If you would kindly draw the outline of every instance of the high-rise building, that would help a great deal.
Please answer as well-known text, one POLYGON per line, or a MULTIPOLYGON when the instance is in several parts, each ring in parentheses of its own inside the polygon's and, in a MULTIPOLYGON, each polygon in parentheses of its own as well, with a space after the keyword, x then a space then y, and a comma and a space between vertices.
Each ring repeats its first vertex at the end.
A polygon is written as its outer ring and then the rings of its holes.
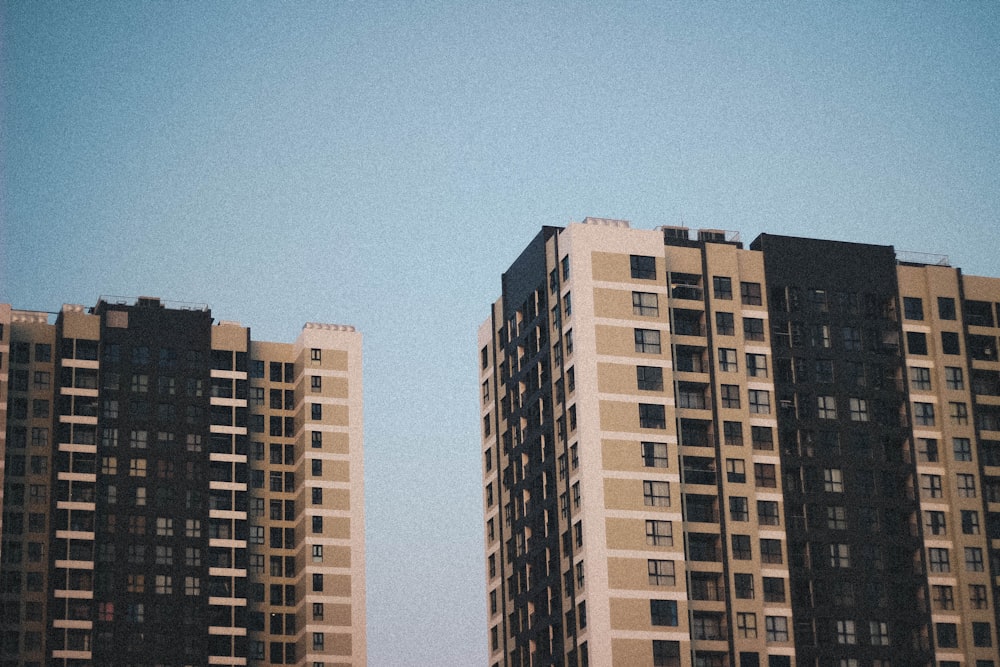
POLYGON ((348 326, 309 323, 293 344, 252 341, 249 327, 213 319, 207 306, 168 306, 157 298, 102 299, 92 308, 67 305, 57 314, 0 307, 0 457, 4 461, 0 561, 0 663, 3 667, 273 665, 340 667, 366 665, 362 419, 361 335, 348 326))
POLYGON ((545 227, 503 275, 502 294, 479 331, 488 639, 490 665, 769 667, 996 667, 1000 553, 1000 279, 965 276, 940 257, 895 252, 891 247, 763 235, 745 249, 735 232, 668 227, 639 231, 623 221, 590 218, 563 228, 545 227))

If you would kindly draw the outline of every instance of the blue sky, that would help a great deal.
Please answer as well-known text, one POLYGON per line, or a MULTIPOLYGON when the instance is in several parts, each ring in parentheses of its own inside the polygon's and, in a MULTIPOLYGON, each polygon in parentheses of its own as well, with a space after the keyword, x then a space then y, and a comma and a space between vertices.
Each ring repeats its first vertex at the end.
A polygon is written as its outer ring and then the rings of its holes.
POLYGON ((369 656, 371 665, 473 665, 486 663, 475 333, 500 289, 500 274, 541 227, 594 216, 630 219, 636 228, 672 224, 739 230, 748 244, 759 232, 892 244, 900 249, 946 254, 968 274, 1000 275, 997 238, 1000 200, 1000 3, 941 3, 227 2, 2 2, 0 6, 0 298, 24 309, 57 310, 63 302, 93 304, 99 295, 148 295, 210 304, 216 317, 250 324, 257 339, 292 340, 306 320, 354 324, 365 334, 369 656))

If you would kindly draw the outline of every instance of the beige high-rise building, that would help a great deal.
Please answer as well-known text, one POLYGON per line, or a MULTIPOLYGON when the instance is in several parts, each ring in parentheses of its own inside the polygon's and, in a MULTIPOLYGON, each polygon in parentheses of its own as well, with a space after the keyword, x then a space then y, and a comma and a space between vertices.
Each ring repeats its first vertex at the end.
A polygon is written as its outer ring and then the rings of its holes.
POLYGON ((344 325, 307 324, 293 344, 252 341, 249 328, 233 322, 214 323, 208 307, 188 304, 170 305, 145 297, 137 299, 101 299, 95 307, 69 306, 54 314, 0 307, 0 397, 4 470, 2 566, 0 573, 0 666, 299 665, 309 667, 342 667, 366 665, 361 335, 344 325))
POLYGON ((1000 371, 996 358, 996 302, 1000 300, 1000 280, 963 277, 957 270, 897 257, 892 248, 762 235, 746 250, 733 232, 679 228, 633 229, 623 221, 590 218, 563 228, 545 227, 503 275, 503 293, 479 331, 488 636, 491 665, 778 667, 996 666, 996 578, 1000 573, 1000 467, 995 429, 1000 424, 1000 371), (938 337, 937 320, 914 322, 900 315, 916 296, 954 299, 949 329, 962 344, 954 365, 901 344, 914 330, 938 337), (920 365, 936 373, 926 388, 905 382, 920 365), (922 404, 937 405, 938 431, 927 431, 922 404), (917 452, 929 438, 937 441, 933 463, 917 452), (933 601, 943 585, 951 588, 953 604, 933 601), (958 389, 948 365, 961 366, 964 381, 958 389), (983 311, 971 326, 966 313, 983 311))

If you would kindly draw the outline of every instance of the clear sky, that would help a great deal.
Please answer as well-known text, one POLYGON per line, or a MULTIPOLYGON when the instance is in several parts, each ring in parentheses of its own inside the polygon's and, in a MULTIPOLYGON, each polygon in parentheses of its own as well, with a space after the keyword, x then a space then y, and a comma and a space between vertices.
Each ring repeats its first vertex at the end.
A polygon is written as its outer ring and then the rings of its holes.
POLYGON ((500 275, 543 225, 560 225, 589 216, 625 218, 641 229, 667 224, 739 230, 747 243, 761 232, 891 244, 900 249, 946 254, 967 273, 1000 276, 1000 2, 599 3, 595 2, 50 2, 2 0, 0 44, 0 299, 26 309, 58 310, 63 302, 93 305, 99 295, 145 296, 208 303, 216 317, 251 324, 255 339, 293 340, 306 320, 355 324, 365 335, 368 622, 370 665, 486 665, 476 331, 500 290, 500 275))

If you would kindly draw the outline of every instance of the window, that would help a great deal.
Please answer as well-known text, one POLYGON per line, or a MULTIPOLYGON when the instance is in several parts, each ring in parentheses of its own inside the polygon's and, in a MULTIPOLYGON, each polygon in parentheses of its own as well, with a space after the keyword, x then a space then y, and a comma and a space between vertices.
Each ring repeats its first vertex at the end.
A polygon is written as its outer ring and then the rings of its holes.
POLYGON ((713 276, 713 292, 714 298, 719 299, 730 300, 733 298, 732 287, 732 281, 730 277, 718 276, 713 276))
POLYGON ((959 497, 974 498, 976 495, 975 477, 971 474, 961 474, 957 474, 957 492, 959 497))
POLYGON ((652 546, 671 546, 673 543, 672 530, 672 525, 670 521, 656 520, 646 520, 646 544, 652 546))
POLYGON ((738 372, 737 354, 735 349, 725 348, 720 348, 718 351, 718 362, 719 370, 723 372, 738 372))
POLYGON ((651 624, 654 626, 678 626, 677 603, 673 600, 650 600, 650 608, 651 624))
POLYGON ((740 407, 740 387, 737 385, 723 384, 720 388, 720 395, 722 407, 726 408, 739 409, 740 407))
MULTIPOLYGON (((653 650, 653 663, 654 667, 680 667, 680 643, 676 641, 658 640, 652 640, 653 650)), ((585 641, 581 648, 586 645, 585 641)))
POLYGON ((761 525, 770 525, 775 526, 780 525, 780 519, 778 509, 778 503, 775 501, 769 501, 757 500, 757 506, 758 520, 761 525))
POLYGON ((146 459, 140 458, 130 459, 129 475, 133 477, 146 477, 146 459))
POLYGON ((988 609, 987 590, 985 585, 975 584, 970 584, 969 588, 970 604, 973 609, 988 609))
POLYGON ((665 408, 663 405, 649 404, 643 404, 639 403, 639 420, 641 428, 662 429, 666 428, 665 408))
POLYGON ((670 500, 669 483, 664 481, 643 481, 644 506, 670 506, 670 500))
POLYGON ((641 443, 643 461, 645 467, 668 468, 667 447, 666 443, 646 442, 641 443))
POLYGON ((751 431, 752 447, 756 450, 773 450, 773 432, 771 427, 763 426, 751 426, 751 431))
POLYGON ((658 316, 658 303, 657 294, 652 293, 632 291, 632 296, 633 314, 641 316, 658 316))
POLYGON ((747 612, 738 612, 736 622, 738 637, 745 638, 757 638, 756 614, 747 612))
POLYGON ((992 647, 991 625, 987 622, 972 622, 973 636, 973 642, 976 647, 992 647))
POLYGON ((744 305, 762 305, 761 288, 760 283, 750 282, 740 282, 741 294, 741 303, 744 305))
POLYGON ((568 318, 572 313, 572 304, 571 293, 567 292, 563 298, 563 309, 564 315, 568 318))
POLYGON ((775 468, 774 464, 754 463, 755 486, 763 488, 776 488, 776 483, 775 468))
POLYGON ((951 424, 962 425, 967 425, 969 422, 969 416, 967 403, 961 402, 949 402, 950 416, 951 424))
POLYGON ((914 420, 916 425, 923 426, 935 426, 935 414, 934 405, 930 403, 918 402, 913 403, 914 411, 914 420))
POLYGON ((972 572, 980 572, 984 571, 983 552, 981 548, 975 547, 965 547, 964 549, 966 570, 972 572))
POLYGON ((929 368, 919 367, 910 367, 910 380, 912 389, 919 391, 931 391, 931 377, 929 368))
POLYGON ((949 623, 936 623, 936 632, 937 644, 939 648, 958 648, 957 631, 957 625, 949 623))
POLYGON ((770 414, 770 395, 768 391, 764 390, 749 389, 748 391, 750 412, 757 414, 770 414))
POLYGON ((637 387, 640 390, 655 391, 663 391, 663 369, 659 367, 641 366, 637 366, 636 370, 637 378, 637 387))
POLYGON ((950 610, 954 609, 954 602, 953 587, 945 585, 932 585, 932 598, 935 608, 943 610, 950 610))
POLYGON ((636 328, 634 332, 635 351, 640 353, 655 354, 659 354, 661 350, 660 343, 660 334, 659 330, 641 329, 636 328))
POLYGON ((763 320, 758 318, 743 318, 744 336, 746 340, 753 341, 765 341, 763 320))
POLYGON ((958 333, 953 332, 941 332, 942 351, 944 354, 955 355, 960 355, 960 346, 958 333))
POLYGON ((942 535, 946 533, 946 516, 944 512, 940 511, 925 511, 925 528, 930 535, 942 535))
POLYGON ((727 459, 726 461, 727 481, 735 483, 744 483, 746 480, 745 465, 744 459, 727 459))
POLYGON ((322 459, 311 459, 311 472, 313 476, 321 476, 322 474, 323 463, 322 459))
POLYGON ((747 353, 746 358, 747 374, 752 377, 768 377, 766 355, 751 353, 747 353))
POLYGON ((837 419, 837 414, 835 398, 832 396, 817 396, 817 416, 822 419, 837 419))
POLYGON ((903 297, 904 315, 904 319, 921 321, 924 319, 922 299, 917 297, 903 297))
POLYGON ((942 484, 940 475, 921 474, 921 496, 927 498, 938 498, 942 497, 942 484))
POLYGON ((963 369, 959 367, 945 367, 946 388, 953 390, 963 390, 964 386, 963 369))
MULTIPOLYGON (((734 573, 734 585, 735 597, 738 599, 753 599, 755 595, 754 590, 754 582, 752 574, 740 573, 734 573)), ((701 599, 709 599, 709 595, 701 599)))
POLYGON ((733 521, 744 522, 749 520, 748 501, 746 497, 731 496, 729 499, 730 519, 733 521))
POLYGON ((845 326, 842 330, 843 343, 846 350, 852 350, 856 351, 862 349, 862 339, 860 330, 856 327, 845 326))
POLYGON ((869 422, 869 413, 867 400, 859 398, 849 398, 849 412, 851 421, 864 422, 869 422))
POLYGON ((743 444, 742 422, 725 421, 723 424, 724 444, 734 446, 742 446, 743 444))
POLYGON ((317 404, 313 403, 315 404, 311 404, 311 420, 322 420, 322 404, 317 404))
POLYGON ((319 534, 323 532, 323 516, 313 516, 311 519, 311 523, 312 533, 319 534))
POLYGON ((950 561, 948 549, 944 548, 928 548, 928 559, 931 573, 945 573, 950 572, 950 561))
POLYGON ((761 562, 766 563, 779 564, 783 562, 781 545, 781 541, 777 539, 769 539, 765 538, 760 540, 761 562))
POLYGON ((732 534, 731 538, 733 558, 737 560, 752 560, 750 535, 732 534))
POLYGON ((785 602, 785 587, 783 578, 769 577, 763 577, 763 585, 765 602, 785 602))
POLYGON ((842 470, 838 468, 827 468, 823 470, 824 490, 831 493, 842 493, 844 489, 843 484, 843 477, 842 470))
POLYGON ((926 334, 918 332, 908 331, 906 333, 907 349, 910 355, 927 355, 928 351, 926 338, 926 334))
POLYGON ((966 462, 972 460, 971 446, 971 442, 969 438, 953 438, 953 454, 956 461, 966 462))
POLYGON ((973 510, 961 510, 961 521, 963 534, 980 534, 980 524, 978 511, 973 510))
POLYGON ((935 462, 939 461, 938 443, 937 439, 929 438, 917 438, 917 447, 918 461, 923 462, 935 462))
POLYGON ((718 335, 725 335, 730 336, 735 334, 734 317, 732 313, 726 312, 716 312, 715 316, 716 324, 716 331, 718 335))
POLYGON ((785 642, 789 641, 787 622, 787 617, 779 616, 765 616, 766 641, 771 642, 785 642))
POLYGON ((630 255, 630 262, 631 276, 633 279, 656 280, 656 265, 655 258, 651 256, 630 255))
POLYGON ((847 644, 851 645, 856 644, 856 635, 855 622, 852 620, 838 620, 836 623, 836 635, 838 644, 847 644))
POLYGON ((675 586, 674 561, 650 559, 647 561, 648 569, 648 581, 649 585, 664 586, 675 586))

